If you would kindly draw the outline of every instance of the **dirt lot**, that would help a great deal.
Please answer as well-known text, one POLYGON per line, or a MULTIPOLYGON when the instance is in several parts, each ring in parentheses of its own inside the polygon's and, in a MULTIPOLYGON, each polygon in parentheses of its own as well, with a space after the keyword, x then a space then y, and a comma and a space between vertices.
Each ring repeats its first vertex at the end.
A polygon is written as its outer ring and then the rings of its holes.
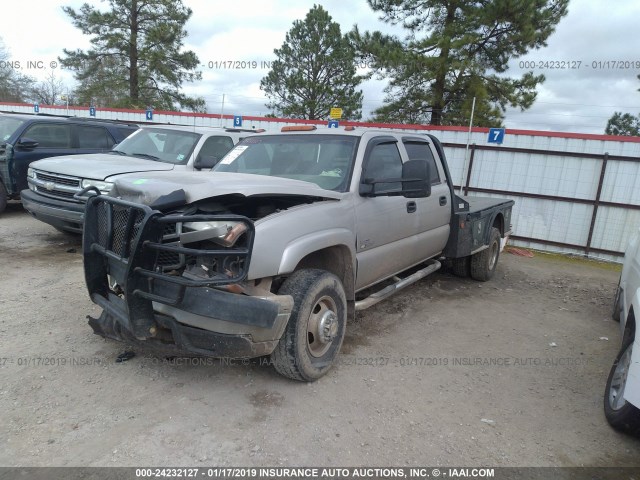
POLYGON ((114 363, 126 346, 93 335, 84 317, 99 314, 85 292, 79 241, 30 218, 16 203, 0 219, 0 336, 2 343, 0 366, 0 464, 6 466, 133 466, 137 465, 300 466, 477 465, 495 466, 640 466, 640 441, 610 430, 602 411, 602 396, 608 371, 619 345, 618 324, 608 319, 618 271, 598 264, 538 254, 532 259, 503 254, 496 278, 484 285, 440 272, 365 312, 349 325, 339 365, 315 384, 297 383, 279 377, 269 366, 253 361, 250 365, 196 364, 153 357, 138 349, 136 357, 125 363, 114 363))

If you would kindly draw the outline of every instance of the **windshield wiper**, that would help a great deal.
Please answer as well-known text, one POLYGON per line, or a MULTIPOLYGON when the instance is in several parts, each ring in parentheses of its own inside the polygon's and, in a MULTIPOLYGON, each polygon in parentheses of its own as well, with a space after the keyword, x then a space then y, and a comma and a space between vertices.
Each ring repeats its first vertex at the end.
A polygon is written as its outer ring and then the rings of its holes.
POLYGON ((160 160, 160 158, 156 156, 151 155, 146 153, 132 153, 131 155, 140 157, 147 158, 154 160, 160 160))
POLYGON ((120 155, 126 155, 128 154, 124 152, 119 150, 112 150, 107 153, 112 153, 120 155))

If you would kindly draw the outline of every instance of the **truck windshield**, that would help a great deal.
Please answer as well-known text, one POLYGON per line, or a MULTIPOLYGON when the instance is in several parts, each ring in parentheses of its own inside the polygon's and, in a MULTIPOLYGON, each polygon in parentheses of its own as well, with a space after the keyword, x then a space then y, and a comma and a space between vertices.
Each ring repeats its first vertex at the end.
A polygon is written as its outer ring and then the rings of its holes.
POLYGON ((287 178, 311 182, 327 190, 344 191, 348 188, 348 181, 359 137, 339 135, 292 134, 290 135, 258 136, 245 139, 233 149, 214 167, 213 171, 243 173, 287 178))
POLYGON ((14 133, 24 122, 24 120, 16 119, 18 118, 4 117, 0 116, 0 141, 6 142, 14 133))
POLYGON ((122 154, 158 161, 175 164, 186 164, 193 150, 201 135, 196 133, 186 131, 155 128, 142 128, 131 135, 124 140, 113 149, 113 153, 122 154))

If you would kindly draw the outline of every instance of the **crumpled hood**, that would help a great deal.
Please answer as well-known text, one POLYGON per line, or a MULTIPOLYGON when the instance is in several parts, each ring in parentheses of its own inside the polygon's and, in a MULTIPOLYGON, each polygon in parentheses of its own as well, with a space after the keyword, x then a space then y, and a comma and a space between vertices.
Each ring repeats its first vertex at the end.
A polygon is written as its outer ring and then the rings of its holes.
POLYGON ((334 199, 340 199, 345 194, 323 189, 313 183, 277 177, 258 175, 223 172, 155 172, 151 174, 126 175, 117 179, 111 195, 133 202, 151 205, 160 197, 182 189, 186 194, 187 204, 216 196, 237 194, 245 196, 266 195, 296 195, 334 199))
POLYGON ((30 167, 39 170, 77 177, 99 180, 107 180, 110 176, 129 173, 172 170, 174 165, 166 163, 135 157, 104 153, 97 154, 81 154, 77 155, 53 157, 31 162, 30 167))

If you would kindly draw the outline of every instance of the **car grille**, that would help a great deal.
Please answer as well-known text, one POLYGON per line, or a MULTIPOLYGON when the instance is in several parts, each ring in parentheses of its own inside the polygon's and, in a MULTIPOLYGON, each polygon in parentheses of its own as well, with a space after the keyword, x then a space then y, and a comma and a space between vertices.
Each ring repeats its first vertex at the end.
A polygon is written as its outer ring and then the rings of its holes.
POLYGON ((41 187, 36 187, 36 191, 43 194, 56 197, 62 198, 73 199, 74 193, 57 190, 56 189, 52 190, 48 190, 41 187))
POLYGON ((66 176, 48 172, 42 172, 35 170, 35 190, 39 193, 50 197, 68 200, 73 200, 73 195, 81 190, 81 179, 76 177, 66 176), (45 185, 41 185, 44 181, 45 185))
POLYGON ((55 184, 70 186, 75 187, 80 187, 80 179, 76 178, 60 176, 53 174, 44 173, 40 172, 36 172, 36 178, 40 180, 48 182, 52 182, 55 184))

